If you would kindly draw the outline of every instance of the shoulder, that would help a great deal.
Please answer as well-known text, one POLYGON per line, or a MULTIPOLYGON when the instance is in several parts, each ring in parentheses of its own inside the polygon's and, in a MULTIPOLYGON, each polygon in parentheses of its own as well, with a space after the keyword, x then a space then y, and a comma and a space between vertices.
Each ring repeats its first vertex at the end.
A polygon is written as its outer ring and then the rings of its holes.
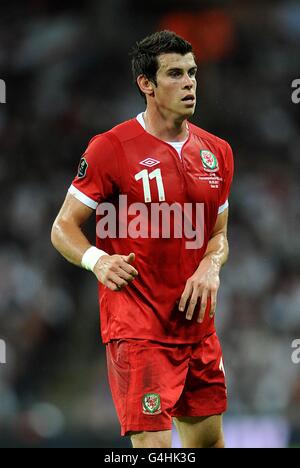
POLYGON ((192 133, 200 138, 217 147, 221 150, 223 150, 227 151, 230 147, 229 143, 225 140, 201 128, 193 124, 189 123, 189 126, 192 133))
POLYGON ((124 122, 118 125, 113 128, 108 132, 107 133, 108 138, 114 138, 118 139, 120 143, 122 143, 128 141, 137 137, 143 134, 144 133, 144 129, 142 127, 138 122, 136 118, 135 118, 124 122))
POLYGON ((107 148, 114 149, 115 146, 114 143, 119 142, 121 143, 134 138, 144 133, 144 131, 136 119, 131 119, 120 124, 107 131, 97 135, 93 136, 89 142, 87 151, 90 149, 96 149, 106 147, 107 148))
POLYGON ((232 149, 229 143, 225 140, 205 130, 190 123, 189 126, 191 131, 195 138, 201 140, 201 146, 211 152, 216 156, 226 172, 233 173, 234 169, 234 161, 232 149))
POLYGON ((127 141, 134 138, 143 133, 144 130, 136 120, 136 118, 122 123, 105 132, 96 135, 91 138, 85 151, 82 158, 83 162, 88 166, 92 167, 96 170, 100 170, 102 172, 107 170, 108 172, 116 171, 120 172, 120 166, 122 160, 123 150, 122 146, 123 142, 127 141))
POLYGON ((190 130, 196 139, 200 139, 202 144, 204 143, 208 150, 212 151, 215 155, 219 155, 224 164, 225 168, 232 170, 234 165, 233 156, 233 152, 231 147, 229 143, 225 140, 193 124, 189 123, 190 130))

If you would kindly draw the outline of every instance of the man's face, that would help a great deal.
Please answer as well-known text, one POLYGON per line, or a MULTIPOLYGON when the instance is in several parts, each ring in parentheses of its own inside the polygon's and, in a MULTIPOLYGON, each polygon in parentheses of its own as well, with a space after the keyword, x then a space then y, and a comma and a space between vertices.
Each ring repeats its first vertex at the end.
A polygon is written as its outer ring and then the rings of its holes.
POLYGON ((156 103, 161 110, 170 112, 178 117, 188 118, 194 114, 196 103, 196 86, 197 88, 196 75, 197 67, 192 53, 189 53, 184 56, 176 53, 163 54, 158 57, 159 67, 157 74, 157 86, 154 91, 156 103))

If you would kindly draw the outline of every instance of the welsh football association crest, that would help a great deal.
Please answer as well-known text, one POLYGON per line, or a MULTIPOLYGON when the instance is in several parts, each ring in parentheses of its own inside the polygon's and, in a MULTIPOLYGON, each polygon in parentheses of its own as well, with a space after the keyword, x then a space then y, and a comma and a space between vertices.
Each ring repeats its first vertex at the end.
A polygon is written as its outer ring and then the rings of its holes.
POLYGON ((142 400, 143 412, 144 414, 153 415, 160 414, 161 412, 161 404, 160 395, 155 393, 149 393, 144 395, 142 400))
POLYGON ((218 161, 215 155, 211 152, 207 150, 201 150, 200 153, 203 166, 205 171, 210 172, 217 172, 219 168, 218 161))

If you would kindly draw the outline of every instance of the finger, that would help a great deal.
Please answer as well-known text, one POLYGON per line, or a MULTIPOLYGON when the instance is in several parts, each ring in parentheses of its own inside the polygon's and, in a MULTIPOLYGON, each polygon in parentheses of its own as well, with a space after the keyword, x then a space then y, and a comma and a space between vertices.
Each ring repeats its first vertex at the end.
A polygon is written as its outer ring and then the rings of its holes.
POLYGON ((135 279, 135 275, 132 275, 125 271, 121 268, 119 268, 117 272, 116 272, 119 277, 126 280, 127 282, 131 282, 135 279))
POLYGON ((109 288, 111 290, 115 292, 117 292, 119 290, 118 286, 114 283, 112 281, 108 280, 107 282, 106 280, 105 286, 109 288))
POLYGON ((118 274, 111 272, 109 276, 108 280, 114 283, 118 288, 122 288, 128 285, 128 282, 124 279, 119 277, 118 274))
POLYGON ((206 309, 207 305, 208 291, 207 289, 204 289, 201 296, 201 302, 199 316, 197 321, 198 323, 202 323, 204 319, 206 309))
POLYGON ((192 287, 191 283, 187 282, 183 293, 180 300, 179 306, 179 310, 182 312, 184 312, 186 307, 187 302, 192 292, 192 287))
POLYGON ((122 256, 122 257, 125 261, 125 262, 129 263, 133 263, 135 259, 135 254, 133 253, 131 253, 127 256, 122 256))
POLYGON ((123 261, 120 266, 120 268, 121 268, 130 275, 134 276, 138 276, 138 272, 133 266, 129 264, 124 261, 123 261))
POLYGON ((186 317, 187 320, 191 320, 193 316, 194 312, 196 306, 198 301, 199 295, 197 288, 194 288, 191 299, 190 299, 188 308, 187 312, 186 317))
POLYGON ((211 303, 210 314, 210 318, 212 318, 214 317, 216 312, 217 298, 217 291, 212 291, 211 294, 211 303))

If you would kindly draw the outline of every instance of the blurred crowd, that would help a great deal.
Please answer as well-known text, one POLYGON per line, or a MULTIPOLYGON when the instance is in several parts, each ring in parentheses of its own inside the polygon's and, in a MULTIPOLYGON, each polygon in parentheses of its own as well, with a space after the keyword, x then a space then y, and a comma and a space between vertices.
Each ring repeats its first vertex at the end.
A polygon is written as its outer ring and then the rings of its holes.
MULTIPOLYGON (((0 104, 0 182, 1 186, 0 265, 0 338, 7 342, 7 365, 0 365, 0 446, 16 443, 20 445, 67 444, 118 446, 128 443, 118 437, 119 429, 107 382, 104 347, 100 344, 97 287, 92 275, 71 266, 56 253, 50 243, 51 225, 75 173, 81 156, 90 138, 143 111, 144 104, 132 82, 128 52, 135 41, 158 29, 173 29, 193 42, 199 63, 198 90, 198 107, 193 122, 229 141, 234 149, 236 169, 230 204, 230 260, 223 270, 218 311, 218 329, 222 340, 229 387, 229 417, 259 416, 282 417, 288 424, 290 445, 300 445, 300 365, 291 363, 292 341, 300 337, 300 183, 300 107, 291 102, 291 82, 300 76, 300 4, 292 1, 249 2, 153 1, 150 7, 134 0, 121 0, 76 2, 33 1, 2 3, 0 9, 0 79, 6 80, 7 104, 0 104)), ((87 235, 94 241, 93 221, 87 227, 87 235)))

